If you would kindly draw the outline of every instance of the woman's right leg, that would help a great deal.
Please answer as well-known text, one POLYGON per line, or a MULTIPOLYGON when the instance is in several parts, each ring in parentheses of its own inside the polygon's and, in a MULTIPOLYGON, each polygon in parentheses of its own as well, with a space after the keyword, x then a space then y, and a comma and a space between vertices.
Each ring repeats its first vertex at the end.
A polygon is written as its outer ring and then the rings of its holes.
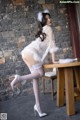
POLYGON ((34 71, 34 72, 27 75, 19 76, 20 75, 15 76, 15 79, 11 82, 11 86, 14 91, 14 85, 18 83, 19 82, 20 82, 24 80, 30 80, 37 79, 43 76, 43 70, 44 69, 40 68, 34 71))
MULTIPOLYGON (((46 116, 47 114, 46 113, 42 113, 42 111, 40 105, 39 91, 38 81, 37 78, 39 78, 43 76, 44 72, 42 68, 42 67, 36 70, 34 70, 32 71, 31 69, 31 74, 22 76, 20 76, 12 81, 11 85, 13 89, 14 84, 15 84, 20 81, 25 80, 33 79, 33 89, 35 98, 35 102, 34 109, 35 110, 37 111, 40 117, 46 116)), ((29 66, 27 67, 31 67, 31 63, 30 65, 27 60, 24 58, 23 57, 24 62, 29 66)), ((32 62, 33 62, 33 61, 32 60, 32 62)))

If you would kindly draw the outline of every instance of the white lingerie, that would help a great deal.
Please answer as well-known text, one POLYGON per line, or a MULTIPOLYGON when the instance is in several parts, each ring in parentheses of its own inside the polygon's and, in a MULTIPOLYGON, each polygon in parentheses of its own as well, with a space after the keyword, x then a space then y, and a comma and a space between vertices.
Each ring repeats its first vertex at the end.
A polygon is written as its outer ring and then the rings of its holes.
POLYGON ((34 59, 35 60, 41 62, 39 63, 43 63, 45 58, 46 58, 46 57, 49 51, 51 53, 57 51, 58 49, 58 47, 56 47, 54 37, 54 35, 50 26, 47 25, 43 27, 43 33, 46 33, 46 37, 44 41, 40 41, 42 40, 39 38, 38 38, 33 41, 21 51, 21 55, 22 54, 26 53, 27 50, 31 55, 32 53, 32 55, 34 59))

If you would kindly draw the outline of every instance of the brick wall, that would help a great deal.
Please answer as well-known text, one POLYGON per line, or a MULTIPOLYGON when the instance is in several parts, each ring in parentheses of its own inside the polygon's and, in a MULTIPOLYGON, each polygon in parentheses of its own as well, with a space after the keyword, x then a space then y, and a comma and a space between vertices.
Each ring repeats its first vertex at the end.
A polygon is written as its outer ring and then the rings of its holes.
MULTIPOLYGON (((0 100, 5 100, 11 98, 13 95, 13 93, 11 92, 9 84, 10 84, 10 81, 15 73, 17 73, 21 75, 26 74, 30 73, 29 72, 28 68, 22 60, 21 57, 20 53, 22 49, 32 41, 35 39, 35 34, 37 30, 37 20, 36 22, 37 13, 42 10, 48 8, 50 12, 52 17, 53 23, 52 27, 55 35, 56 45, 61 48, 59 52, 57 52, 56 57, 56 59, 63 58, 71 57, 73 56, 71 46, 70 39, 70 35, 68 25, 68 16, 65 4, 53 3, 53 1, 49 2, 48 0, 25 0, 25 5, 18 6, 14 6, 11 2, 11 0, 0 0, 0 58, 4 64, 0 65, 0 100), (68 49, 65 53, 61 50, 64 48, 68 48, 68 49)), ((25 82, 19 85, 20 89, 21 90, 17 89, 17 94, 21 93, 21 95, 22 95, 26 93, 32 89, 32 86, 30 82, 28 81, 26 85, 25 82)))

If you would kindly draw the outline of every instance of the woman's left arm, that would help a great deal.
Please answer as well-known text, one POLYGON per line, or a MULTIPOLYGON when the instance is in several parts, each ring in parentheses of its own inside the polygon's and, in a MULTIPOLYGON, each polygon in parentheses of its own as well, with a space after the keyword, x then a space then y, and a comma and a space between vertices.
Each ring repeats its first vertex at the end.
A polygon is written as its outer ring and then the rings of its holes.
POLYGON ((45 57, 47 56, 48 52, 52 54, 54 54, 54 51, 55 53, 58 49, 58 47, 56 47, 53 35, 52 28, 49 26, 47 26, 44 32, 45 32, 48 40, 47 45, 48 43, 48 46, 41 60, 42 61, 44 61, 45 57))
POLYGON ((60 49, 56 46, 55 42, 55 38, 54 35, 52 31, 52 28, 50 26, 48 33, 50 44, 50 51, 48 52, 53 53, 59 50, 60 49))
POLYGON ((50 48, 49 52, 50 52, 52 59, 52 60, 53 63, 57 63, 57 61, 55 61, 55 52, 59 50, 60 49, 56 46, 55 41, 55 39, 54 35, 52 31, 52 28, 50 26, 48 33, 49 38, 50 42, 50 48))

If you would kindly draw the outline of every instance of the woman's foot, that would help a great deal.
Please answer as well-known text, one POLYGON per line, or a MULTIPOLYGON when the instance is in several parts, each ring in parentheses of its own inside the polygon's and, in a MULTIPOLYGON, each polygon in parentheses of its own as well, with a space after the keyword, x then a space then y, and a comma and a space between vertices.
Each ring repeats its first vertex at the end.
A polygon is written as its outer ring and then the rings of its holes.
POLYGON ((44 117, 48 114, 41 112, 39 107, 37 107, 36 103, 34 106, 34 111, 36 116, 36 111, 38 113, 39 117, 44 117))
POLYGON ((18 84, 19 79, 19 75, 15 75, 15 77, 11 83, 10 84, 13 91, 14 91, 14 86, 17 82, 18 84))

